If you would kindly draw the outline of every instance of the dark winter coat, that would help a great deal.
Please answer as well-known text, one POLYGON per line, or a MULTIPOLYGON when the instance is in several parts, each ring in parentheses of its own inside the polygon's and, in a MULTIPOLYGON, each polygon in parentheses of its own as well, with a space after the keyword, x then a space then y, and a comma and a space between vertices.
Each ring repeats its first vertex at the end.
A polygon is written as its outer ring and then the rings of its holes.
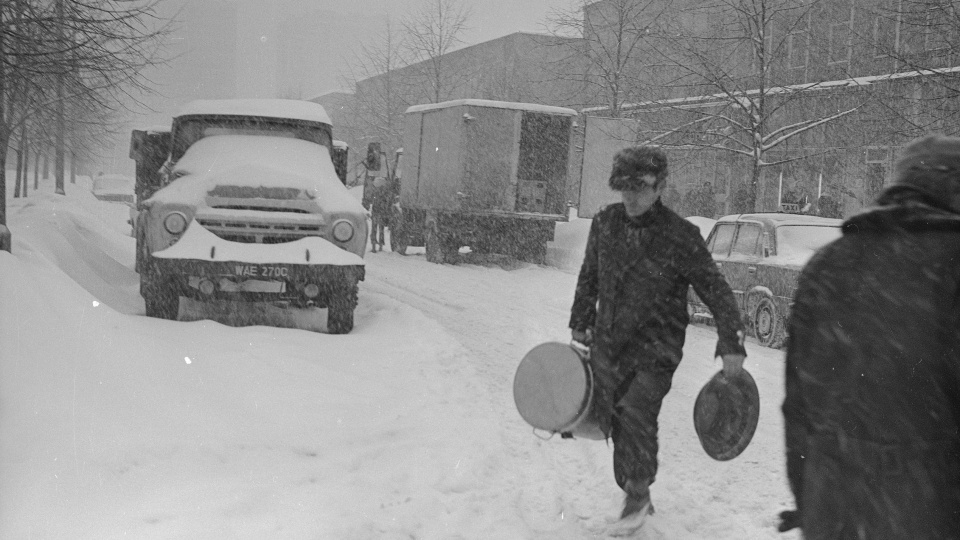
POLYGON ((801 273, 790 320, 786 367, 785 419, 788 475, 800 512, 806 539, 885 538, 935 539, 960 538, 960 287, 960 216, 914 202, 881 207, 847 220, 841 238, 819 251, 801 273))
POLYGON ((649 369, 673 371, 680 362, 688 322, 687 295, 691 284, 714 314, 720 338, 716 350, 717 355, 745 352, 737 333, 743 330, 741 317, 733 295, 710 255, 698 228, 658 202, 639 218, 630 219, 622 203, 609 205, 593 218, 571 312, 570 327, 575 330, 593 329, 595 345, 609 358, 616 359, 626 345, 642 354, 626 359, 631 365, 620 365, 621 370, 649 369))

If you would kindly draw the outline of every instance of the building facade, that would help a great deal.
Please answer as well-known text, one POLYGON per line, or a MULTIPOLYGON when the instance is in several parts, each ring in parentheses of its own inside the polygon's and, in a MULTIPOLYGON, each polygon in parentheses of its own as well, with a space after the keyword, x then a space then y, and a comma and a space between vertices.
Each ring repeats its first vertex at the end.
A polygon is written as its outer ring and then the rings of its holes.
MULTIPOLYGON (((678 192, 670 195, 683 213, 703 215, 704 211, 684 202, 698 200, 703 191, 712 192, 717 204, 712 217, 751 209, 744 206, 751 183, 755 183, 756 211, 776 211, 781 203, 794 203, 810 212, 850 215, 870 205, 891 178, 892 166, 900 148, 913 138, 929 132, 954 133, 960 131, 956 113, 960 104, 956 81, 958 20, 952 3, 944 0, 827 0, 813 3, 790 0, 761 0, 741 5, 758 8, 753 14, 726 9, 720 4, 673 2, 662 4, 661 19, 678 23, 654 27, 643 46, 649 51, 671 51, 647 54, 634 76, 645 81, 648 99, 622 105, 621 115, 638 120, 635 143, 651 141, 665 146, 675 165, 671 174, 678 192)), ((615 9, 626 0, 602 0, 593 9, 615 9)), ((587 115, 608 116, 610 107, 588 108, 587 115)), ((602 25, 587 25, 601 32, 602 25)))

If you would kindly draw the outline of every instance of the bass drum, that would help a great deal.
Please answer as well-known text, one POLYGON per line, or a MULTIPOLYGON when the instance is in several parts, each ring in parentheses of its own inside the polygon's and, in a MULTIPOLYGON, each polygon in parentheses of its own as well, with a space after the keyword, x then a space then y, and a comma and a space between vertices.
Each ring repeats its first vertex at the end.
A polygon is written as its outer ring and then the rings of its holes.
POLYGON ((534 428, 560 434, 565 437, 575 437, 598 440, 606 438, 591 414, 594 384, 592 371, 586 358, 573 345, 557 342, 548 342, 535 347, 526 354, 518 367, 514 381, 514 398, 518 411, 523 419, 534 428))

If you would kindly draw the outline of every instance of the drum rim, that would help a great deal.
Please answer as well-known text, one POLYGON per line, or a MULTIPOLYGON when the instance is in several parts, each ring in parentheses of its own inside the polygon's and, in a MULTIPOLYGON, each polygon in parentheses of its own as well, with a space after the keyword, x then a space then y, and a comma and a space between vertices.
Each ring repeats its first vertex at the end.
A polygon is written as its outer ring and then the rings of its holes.
POLYGON ((589 416, 595 388, 594 377, 589 363, 576 348, 570 344, 556 341, 552 341, 539 344, 529 351, 521 361, 514 378, 514 383, 513 387, 515 404, 521 417, 530 425, 536 429, 541 429, 553 433, 567 433, 572 431, 589 416), (520 402, 517 398, 518 378, 523 362, 530 355, 539 349, 550 348, 558 346, 573 353, 580 362, 584 375, 584 382, 586 391, 580 401, 577 411, 572 420, 561 426, 543 427, 534 419, 528 418, 521 409, 520 402))

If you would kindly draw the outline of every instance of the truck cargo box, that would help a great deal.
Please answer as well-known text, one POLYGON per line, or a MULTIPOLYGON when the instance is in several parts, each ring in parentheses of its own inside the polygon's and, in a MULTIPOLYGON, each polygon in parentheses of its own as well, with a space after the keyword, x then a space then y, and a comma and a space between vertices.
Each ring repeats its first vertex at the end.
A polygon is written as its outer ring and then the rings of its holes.
POLYGON ((531 104, 467 99, 415 106, 407 110, 404 121, 404 180, 401 187, 401 205, 407 208, 476 214, 513 214, 531 219, 566 220, 567 169, 570 158, 572 125, 576 112, 571 109, 531 104))

